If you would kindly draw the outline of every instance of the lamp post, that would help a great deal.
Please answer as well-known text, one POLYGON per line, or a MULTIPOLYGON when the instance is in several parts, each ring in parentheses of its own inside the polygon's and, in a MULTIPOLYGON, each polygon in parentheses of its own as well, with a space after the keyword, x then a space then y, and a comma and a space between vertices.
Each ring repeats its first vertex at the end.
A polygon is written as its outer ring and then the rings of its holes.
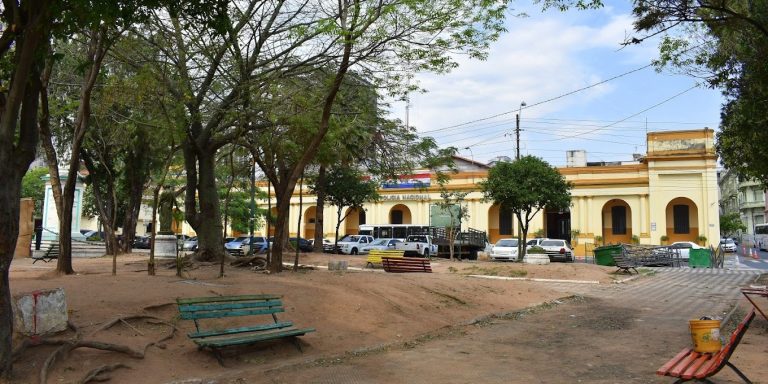
MULTIPOLYGON (((471 147, 468 146, 463 148, 469 150, 471 155, 472 161, 474 163, 474 157, 473 152, 471 148, 471 147)), ((473 185, 475 181, 474 178, 474 171, 472 174, 472 179, 473 185)), ((472 165, 474 166, 474 164, 472 165)))
POLYGON ((523 107, 527 105, 524 100, 520 104, 518 114, 516 114, 516 160, 519 160, 520 156, 520 121, 521 111, 522 107, 523 107))

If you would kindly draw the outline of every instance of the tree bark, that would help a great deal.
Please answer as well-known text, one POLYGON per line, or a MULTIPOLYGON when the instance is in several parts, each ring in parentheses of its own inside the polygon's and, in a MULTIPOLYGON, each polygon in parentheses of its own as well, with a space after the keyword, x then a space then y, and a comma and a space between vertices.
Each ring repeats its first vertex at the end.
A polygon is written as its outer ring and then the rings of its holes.
POLYGON ((8 7, 2 16, 3 24, 8 26, 12 14, 26 22, 21 24, 15 24, 14 49, 10 54, 6 46, 0 53, 0 59, 7 59, 12 65, 12 78, 0 92, 0 177, 4 186, 0 190, 0 381, 10 380, 12 364, 13 315, 11 303, 9 272, 15 251, 19 229, 19 221, 21 181, 29 166, 34 159, 38 141, 38 113, 40 97, 42 93, 42 62, 38 59, 46 52, 51 20, 50 12, 51 1, 43 0, 32 5, 25 3, 26 7, 18 7, 16 2, 3 3, 8 7))
MULTIPOLYGON (((323 218, 324 214, 325 196, 325 192, 323 188, 316 191, 316 206, 315 223, 314 244, 313 251, 323 253, 323 248, 324 230, 323 228, 324 222, 323 218)), ((322 165, 319 167, 316 185, 324 185, 324 181, 326 176, 326 167, 322 165)))
POLYGON ((185 162, 185 168, 187 172, 185 203, 185 215, 187 220, 196 232, 198 239, 198 249, 197 258, 202 261, 216 261, 223 257, 223 228, 219 204, 219 199, 215 181, 215 149, 205 148, 200 148, 188 137, 183 145, 185 162))

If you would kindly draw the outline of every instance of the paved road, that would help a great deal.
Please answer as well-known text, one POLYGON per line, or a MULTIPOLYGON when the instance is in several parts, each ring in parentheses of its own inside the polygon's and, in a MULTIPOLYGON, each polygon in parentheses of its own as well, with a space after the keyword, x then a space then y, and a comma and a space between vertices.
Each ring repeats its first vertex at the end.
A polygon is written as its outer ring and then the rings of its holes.
MULTIPOLYGON (((670 331, 685 327, 688 319, 704 315, 723 315, 729 312, 740 296, 738 287, 753 281, 760 273, 753 270, 724 270, 677 268, 658 268, 655 276, 641 278, 626 284, 601 285, 534 283, 561 290, 564 294, 581 293, 587 298, 584 304, 566 303, 543 313, 512 320, 495 320, 488 326, 470 329, 416 345, 412 348, 401 348, 359 357, 344 359, 335 364, 302 367, 288 372, 271 372, 267 382, 276 383, 306 382, 317 384, 401 383, 579 383, 666 383, 672 381, 654 376, 653 372, 670 351, 676 350, 687 342, 685 332, 673 331, 673 340, 668 340, 670 331), (557 332, 564 327, 583 327, 583 331, 569 332, 567 341, 557 332), (615 355, 630 355, 637 359, 634 364, 626 364, 626 359, 615 362, 610 358, 615 355)), ((732 383, 730 372, 723 372, 717 377, 721 382, 732 383)))
POLYGON ((756 250, 754 254, 758 258, 754 258, 752 253, 753 249, 747 249, 745 253, 743 248, 739 246, 737 253, 739 259, 739 263, 748 268, 751 268, 763 271, 768 271, 768 252, 756 250))

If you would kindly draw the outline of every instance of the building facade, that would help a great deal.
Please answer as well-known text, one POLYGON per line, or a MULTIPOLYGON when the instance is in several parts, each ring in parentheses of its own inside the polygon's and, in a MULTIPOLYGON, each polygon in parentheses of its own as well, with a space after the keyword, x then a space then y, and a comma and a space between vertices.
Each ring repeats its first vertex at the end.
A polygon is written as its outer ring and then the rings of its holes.
POLYGON ((734 213, 738 213, 742 222, 746 227, 745 235, 753 235, 755 225, 765 223, 766 207, 765 192, 761 184, 755 180, 741 180, 736 173, 730 170, 721 171, 718 183, 720 191, 720 209, 723 214, 734 213))
MULTIPOLYGON (((564 211, 543 210, 535 216, 529 228, 529 234, 540 233, 547 237, 568 239, 581 244, 630 242, 634 240, 642 244, 682 241, 717 242, 719 237, 718 187, 713 129, 682 131, 652 132, 647 135, 647 153, 630 162, 604 163, 587 163, 578 156, 565 167, 557 169, 573 184, 571 209, 564 211)), ((430 224, 430 207, 441 200, 439 188, 427 172, 407 176, 400 184, 381 186, 381 201, 366 204, 363 211, 351 213, 342 225, 340 233, 355 234, 361 224, 430 224), (408 182, 416 179, 423 181, 418 187, 408 182)), ((470 213, 463 226, 487 231, 491 243, 503 237, 516 237, 517 226, 510 213, 485 200, 477 183, 487 178, 488 166, 468 159, 457 158, 459 173, 453 175, 447 189, 470 192, 465 198, 470 213)), ((305 190, 300 207, 297 191, 292 200, 290 212, 291 236, 296 236, 295 218, 302 217, 300 236, 310 238, 314 237, 316 217, 315 197, 305 190)), ((333 238, 336 224, 336 216, 334 207, 325 207, 323 237, 333 238)))

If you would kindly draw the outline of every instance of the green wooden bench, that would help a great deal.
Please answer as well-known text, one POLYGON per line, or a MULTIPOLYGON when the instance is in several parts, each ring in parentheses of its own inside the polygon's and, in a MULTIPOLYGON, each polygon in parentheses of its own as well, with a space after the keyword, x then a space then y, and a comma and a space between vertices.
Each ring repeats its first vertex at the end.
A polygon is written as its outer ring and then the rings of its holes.
POLYGON ((55 242, 50 244, 50 245, 46 251, 42 256, 35 257, 33 253, 32 259, 34 259, 33 264, 41 260, 47 263, 51 260, 58 259, 59 253, 59 246, 58 242, 55 242))
POLYGON ((223 365, 221 349, 228 347, 250 345, 265 341, 285 338, 289 338, 301 352, 301 346, 297 338, 310 332, 315 332, 315 328, 294 328, 292 321, 278 321, 276 313, 285 311, 280 296, 267 294, 249 295, 184 298, 177 299, 181 319, 194 321, 196 331, 187 335, 198 345, 198 349, 209 349, 213 352, 219 363, 223 365), (205 328, 201 327, 200 320, 208 319, 212 324, 218 319, 237 317, 247 317, 258 316, 262 317, 269 314, 272 321, 253 325, 248 320, 234 326, 233 319, 229 319, 225 322, 220 321, 205 328))
POLYGON ((366 260, 366 266, 370 265, 372 268, 376 264, 382 264, 382 257, 400 257, 400 258, 404 257, 404 250, 370 250, 368 256, 366 260))

